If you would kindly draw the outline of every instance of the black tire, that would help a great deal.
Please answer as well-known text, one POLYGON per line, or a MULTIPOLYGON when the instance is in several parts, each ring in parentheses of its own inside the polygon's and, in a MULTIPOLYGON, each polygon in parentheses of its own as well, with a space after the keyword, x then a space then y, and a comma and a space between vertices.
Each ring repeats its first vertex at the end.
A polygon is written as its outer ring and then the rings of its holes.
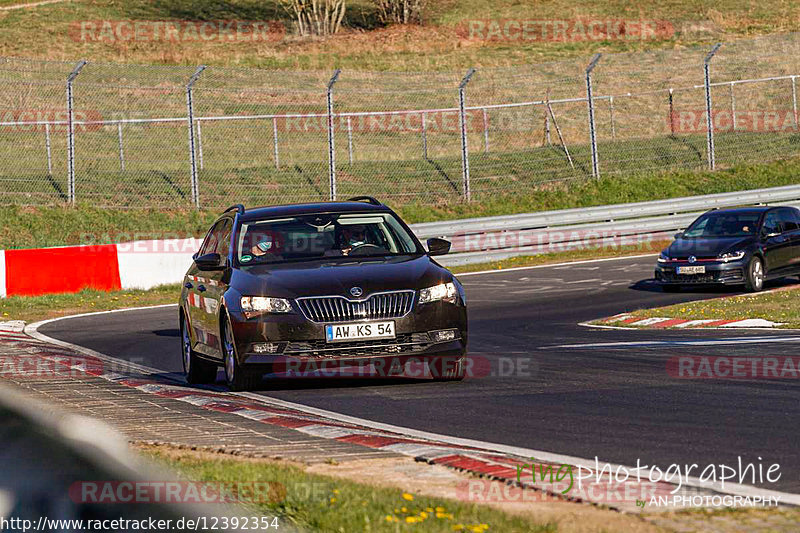
POLYGON ((765 278, 764 264, 761 258, 757 256, 754 256, 747 265, 745 275, 745 289, 749 292, 759 292, 763 290, 765 278))
POLYGON ((663 292, 671 293, 675 293, 680 292, 681 288, 681 286, 679 285, 666 284, 662 285, 662 287, 663 292))
POLYGON ((452 381, 462 381, 466 376, 466 356, 445 356, 428 360, 429 369, 435 381, 447 382, 452 381))
POLYGON ((192 384, 208 384, 216 381, 218 365, 202 359, 191 347, 188 320, 182 312, 181 317, 180 332, 183 368, 187 383, 192 384))
POLYGON ((256 374, 251 371, 245 370, 239 363, 229 318, 226 314, 220 321, 220 335, 223 351, 224 368, 227 385, 231 391, 246 391, 255 389, 260 383, 261 379, 261 374, 256 374))

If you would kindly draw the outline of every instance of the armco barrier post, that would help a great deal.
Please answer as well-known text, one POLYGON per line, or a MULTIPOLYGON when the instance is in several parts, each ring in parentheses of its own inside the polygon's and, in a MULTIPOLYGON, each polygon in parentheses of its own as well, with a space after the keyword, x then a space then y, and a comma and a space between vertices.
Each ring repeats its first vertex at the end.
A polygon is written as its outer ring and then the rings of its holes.
POLYGON ((476 72, 476 69, 471 68, 464 77, 459 86, 459 93, 460 125, 462 149, 463 192, 463 195, 466 202, 471 201, 470 180, 469 155, 467 132, 466 109, 466 87, 476 72))
POLYGON ((342 71, 338 68, 334 73, 329 82, 327 88, 327 108, 328 130, 329 166, 329 178, 330 200, 335 202, 337 195, 336 172, 334 121, 334 110, 333 89, 342 71))
POLYGON ((68 77, 66 90, 67 94, 67 124, 68 144, 67 148, 68 152, 68 197, 71 205, 75 205, 75 163, 74 158, 75 154, 74 149, 74 115, 73 84, 75 79, 88 62, 82 59, 75 67, 68 77))
POLYGON ((594 178, 599 178, 599 167, 594 110, 594 106, 592 88, 591 73, 603 55, 598 53, 592 59, 586 70, 586 82, 587 92, 588 112, 592 161, 592 174, 594 178))
POLYGON ((200 208, 197 167, 196 146, 195 137, 193 99, 193 86, 201 74, 207 67, 203 65, 198 67, 194 74, 190 78, 186 87, 186 94, 188 123, 189 145, 191 173, 191 186, 192 200, 196 208, 200 208))
POLYGON ((714 134, 712 111, 712 102, 710 80, 710 62, 721 46, 721 43, 717 43, 707 55, 704 60, 704 75, 707 122, 707 150, 709 170, 715 170, 715 157, 714 134))

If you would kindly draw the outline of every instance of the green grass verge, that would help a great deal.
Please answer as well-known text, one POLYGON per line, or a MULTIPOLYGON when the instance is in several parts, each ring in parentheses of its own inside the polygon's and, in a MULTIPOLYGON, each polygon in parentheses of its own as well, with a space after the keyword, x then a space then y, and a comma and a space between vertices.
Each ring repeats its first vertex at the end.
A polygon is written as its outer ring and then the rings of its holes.
MULTIPOLYGON (((379 192, 374 193, 397 211, 409 223, 499 215, 642 201, 796 184, 800 168, 800 159, 796 158, 764 164, 741 165, 714 173, 685 171, 640 173, 625 177, 606 175, 599 179, 585 179, 536 186, 519 184, 520 192, 477 195, 470 204, 460 202, 424 203, 396 200, 379 192)), ((59 207, 0 207, 0 248, 28 248, 89 243, 125 242, 136 239, 160 239, 203 235, 219 213, 218 209, 191 210, 174 205, 170 208, 110 210, 82 203, 77 208, 59 207)), ((240 197, 248 206, 261 205, 247 202, 246 193, 240 197)), ((351 192, 344 186, 343 197, 351 192)), ((292 201, 290 195, 283 201, 292 201)))
POLYGON ((60 294, 29 297, 13 297, 0 299, 0 320, 22 320, 29 323, 50 318, 90 312, 156 305, 177 303, 180 295, 180 285, 166 285, 149 290, 131 290, 108 292, 92 290, 87 290, 74 294, 60 294))
POLYGON ((631 314, 644 318, 657 317, 673 318, 733 320, 758 319, 763 319, 783 324, 782 328, 789 328, 796 329, 800 328, 800 298, 797 291, 800 287, 795 287, 790 289, 783 289, 757 294, 748 294, 730 297, 724 297, 701 301, 678 304, 670 306, 638 311, 631 314))
POLYGON ((556 532, 554 524, 532 523, 521 517, 513 516, 490 507, 416 495, 395 489, 381 488, 326 476, 306 473, 300 467, 261 461, 244 461, 222 458, 206 459, 187 454, 165 454, 156 449, 144 449, 144 454, 194 481, 232 483, 268 483, 279 484, 287 491, 283 501, 251 504, 253 510, 268 516, 279 516, 282 523, 289 521, 303 530, 329 532, 352 532, 356 531, 389 532, 412 530, 436 533, 470 532, 479 533, 486 531, 511 532, 556 532))
MULTIPOLYGON (((51 59, 76 59, 84 56, 94 60, 182 64, 241 65, 277 68, 328 69, 332 68, 383 70, 457 69, 478 66, 508 65, 591 53, 681 47, 722 37, 732 38, 795 30, 800 7, 797 3, 778 0, 764 0, 756 6, 737 0, 678 0, 666 3, 655 0, 644 0, 633 5, 625 0, 607 0, 601 3, 585 0, 556 0, 545 2, 498 0, 489 3, 478 0, 445 0, 427 3, 426 26, 370 31, 380 26, 374 4, 366 0, 349 0, 345 24, 349 30, 333 38, 301 40, 290 38, 278 43, 200 42, 165 43, 161 42, 103 42, 75 39, 69 30, 71 23, 88 20, 281 20, 291 26, 290 15, 281 9, 277 0, 232 0, 224 2, 198 2, 191 0, 133 0, 129 1, 94 0, 69 2, 7 12, 0 20, 0 55, 36 56, 51 59), (600 19, 625 20, 667 20, 674 28, 676 33, 655 39, 630 39, 599 42, 593 39, 576 42, 486 42, 469 40, 457 31, 467 20, 544 20, 600 19)), ((0 0, 0 5, 19 3, 28 0, 0 0)))

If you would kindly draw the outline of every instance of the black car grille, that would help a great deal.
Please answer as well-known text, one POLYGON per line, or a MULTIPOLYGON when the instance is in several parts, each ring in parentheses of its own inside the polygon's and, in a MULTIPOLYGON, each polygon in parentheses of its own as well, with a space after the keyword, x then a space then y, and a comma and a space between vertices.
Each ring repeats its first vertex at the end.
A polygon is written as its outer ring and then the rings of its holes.
POLYGON ((411 354, 423 351, 432 344, 427 333, 401 334, 395 339, 357 341, 332 344, 328 343, 323 340, 315 340, 290 342, 283 355, 307 358, 351 358, 411 354))
POLYGON ((676 274, 675 272, 667 271, 662 272, 660 276, 663 281, 680 283, 685 284, 705 284, 726 281, 735 281, 743 279, 743 269, 731 269, 729 270, 709 272, 705 274, 694 275, 682 274, 676 274))
POLYGON ((362 301, 355 301, 339 296, 301 298, 297 300, 299 306, 304 315, 311 321, 321 323, 330 323, 377 319, 390 319, 401 318, 411 311, 415 295, 414 291, 398 291, 375 294, 362 301))

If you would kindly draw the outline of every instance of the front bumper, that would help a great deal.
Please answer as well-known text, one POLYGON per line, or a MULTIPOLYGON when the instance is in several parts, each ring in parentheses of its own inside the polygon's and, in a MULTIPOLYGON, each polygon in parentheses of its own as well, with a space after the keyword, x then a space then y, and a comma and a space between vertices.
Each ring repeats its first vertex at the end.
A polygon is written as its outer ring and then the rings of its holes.
POLYGON ((726 263, 719 261, 699 263, 680 262, 658 263, 655 269, 655 281, 663 285, 739 285, 745 283, 746 260, 739 260, 726 263), (707 271, 703 274, 678 274, 678 267, 704 266, 707 271))
MULTIPOLYGON (((247 366, 260 365, 291 365, 299 363, 317 363, 334 360, 337 364, 351 363, 355 364, 382 359, 400 360, 410 358, 427 358, 431 356, 462 356, 466 354, 467 342, 467 321, 466 306, 460 301, 455 304, 440 302, 414 306, 411 312, 401 318, 389 319, 395 322, 396 338, 363 340, 340 343, 327 343, 325 339, 325 323, 313 322, 299 312, 283 315, 264 315, 249 320, 239 312, 230 310, 230 315, 240 363, 247 366), (455 338, 444 342, 435 342, 431 335, 432 331, 455 330, 455 338), (271 343, 275 348, 275 353, 257 353, 256 346, 271 343)), ((382 318, 368 321, 384 321, 382 318)))

